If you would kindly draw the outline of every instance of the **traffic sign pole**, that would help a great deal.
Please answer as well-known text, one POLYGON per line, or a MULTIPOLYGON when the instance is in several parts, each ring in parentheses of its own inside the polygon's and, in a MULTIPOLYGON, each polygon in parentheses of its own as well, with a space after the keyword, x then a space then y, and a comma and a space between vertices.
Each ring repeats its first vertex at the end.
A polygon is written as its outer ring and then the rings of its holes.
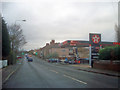
POLYGON ((91 43, 89 46, 89 64, 91 67, 91 43))

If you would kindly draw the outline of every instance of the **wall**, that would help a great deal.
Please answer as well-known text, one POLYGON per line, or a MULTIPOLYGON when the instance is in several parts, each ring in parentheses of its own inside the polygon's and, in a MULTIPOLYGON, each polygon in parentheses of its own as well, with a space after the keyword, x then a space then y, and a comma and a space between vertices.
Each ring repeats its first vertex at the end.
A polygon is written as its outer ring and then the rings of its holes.
POLYGON ((110 61, 105 61, 99 62, 101 61, 95 61, 93 65, 93 68, 102 69, 106 70, 119 71, 120 73, 120 62, 114 63, 116 62, 110 63, 110 61))
POLYGON ((59 57, 69 57, 69 49, 67 48, 51 48, 50 51, 52 53, 58 53, 59 57))

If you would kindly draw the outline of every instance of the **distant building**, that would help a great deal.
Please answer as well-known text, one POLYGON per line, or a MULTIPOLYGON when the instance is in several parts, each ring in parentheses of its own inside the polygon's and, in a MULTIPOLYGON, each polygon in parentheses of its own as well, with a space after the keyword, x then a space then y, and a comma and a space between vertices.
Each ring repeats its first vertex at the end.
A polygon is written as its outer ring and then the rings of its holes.
MULTIPOLYGON (((60 43, 55 43, 55 40, 51 40, 51 42, 50 43, 46 43, 46 47, 45 45, 44 47, 40 49, 39 54, 40 57, 43 58, 47 58, 47 56, 51 54, 56 53, 58 54, 58 58, 63 59, 65 59, 67 57, 69 59, 76 57, 76 52, 73 47, 62 47, 61 48, 60 43)), ((85 47, 78 47, 77 50, 78 57, 84 58, 88 58, 89 56, 89 49, 85 47)))
POLYGON ((42 58, 46 58, 46 56, 50 54, 49 50, 52 48, 60 48, 59 43, 55 43, 55 40, 51 40, 50 44, 48 43, 46 43, 46 47, 45 45, 41 50, 40 55, 42 58))

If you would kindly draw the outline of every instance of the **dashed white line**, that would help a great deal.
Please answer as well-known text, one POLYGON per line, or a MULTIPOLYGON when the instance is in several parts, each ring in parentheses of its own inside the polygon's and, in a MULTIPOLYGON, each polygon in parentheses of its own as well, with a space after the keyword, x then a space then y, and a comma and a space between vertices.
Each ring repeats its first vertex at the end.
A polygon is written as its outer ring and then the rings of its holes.
POLYGON ((64 76, 76 81, 84 84, 88 84, 87 83, 80 80, 79 80, 67 75, 64 75, 64 76))
POLYGON ((58 72, 54 70, 49 70, 56 73, 58 73, 58 72))

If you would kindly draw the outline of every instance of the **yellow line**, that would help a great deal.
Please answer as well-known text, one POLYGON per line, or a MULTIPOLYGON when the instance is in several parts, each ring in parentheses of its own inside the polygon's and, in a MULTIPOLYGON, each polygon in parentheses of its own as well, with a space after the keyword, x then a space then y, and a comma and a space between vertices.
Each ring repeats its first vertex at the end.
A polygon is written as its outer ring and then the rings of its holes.
POLYGON ((6 82, 9 78, 9 77, 16 71, 14 71, 10 73, 5 80, 6 82))
POLYGON ((88 84, 87 83, 82 81, 69 76, 65 75, 64 76, 76 81, 84 84, 88 84))
POLYGON ((49 70, 56 73, 59 73, 54 70, 49 70))

